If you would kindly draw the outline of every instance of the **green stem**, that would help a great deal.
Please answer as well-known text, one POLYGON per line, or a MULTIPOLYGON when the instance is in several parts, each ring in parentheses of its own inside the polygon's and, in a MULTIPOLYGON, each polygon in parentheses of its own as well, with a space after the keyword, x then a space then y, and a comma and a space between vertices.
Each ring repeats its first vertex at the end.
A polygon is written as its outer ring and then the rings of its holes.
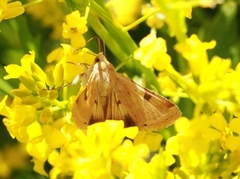
POLYGON ((145 15, 137 20, 131 24, 125 27, 124 28, 125 31, 128 31, 144 21, 151 16, 160 11, 161 8, 158 8, 156 9, 150 13, 145 15))
POLYGON ((27 8, 28 7, 42 2, 46 0, 36 0, 36 1, 28 3, 23 5, 24 8, 27 8))

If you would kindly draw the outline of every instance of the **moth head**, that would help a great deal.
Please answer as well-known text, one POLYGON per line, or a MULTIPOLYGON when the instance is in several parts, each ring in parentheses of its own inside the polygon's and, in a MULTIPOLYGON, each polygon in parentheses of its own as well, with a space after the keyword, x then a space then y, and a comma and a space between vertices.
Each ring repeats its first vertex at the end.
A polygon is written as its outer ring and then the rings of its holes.
POLYGON ((107 61, 105 55, 104 57, 103 53, 99 53, 96 57, 94 61, 94 64, 101 62, 106 62, 107 61))
POLYGON ((100 56, 97 56, 94 61, 95 64, 101 61, 99 57, 100 56))
POLYGON ((93 68, 93 72, 95 68, 95 71, 99 71, 99 70, 103 71, 105 70, 109 71, 109 70, 113 71, 114 69, 114 68, 111 63, 109 63, 105 56, 104 57, 103 53, 99 53, 95 58, 92 68, 93 68))

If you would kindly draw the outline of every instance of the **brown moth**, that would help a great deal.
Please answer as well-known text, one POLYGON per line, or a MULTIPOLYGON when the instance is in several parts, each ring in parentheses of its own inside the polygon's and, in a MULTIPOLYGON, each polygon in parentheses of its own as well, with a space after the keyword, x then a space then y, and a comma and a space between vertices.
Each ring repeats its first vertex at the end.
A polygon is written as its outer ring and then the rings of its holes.
POLYGON ((125 124, 125 127, 134 126, 138 126, 140 130, 160 130, 170 125, 182 115, 179 108, 167 99, 157 94, 150 90, 139 85, 130 79, 121 74, 116 72, 112 64, 108 62, 103 54, 99 53, 96 57, 93 65, 91 66, 86 74, 87 80, 87 84, 82 92, 76 100, 72 112, 73 118, 77 126, 82 129, 86 128, 88 125, 108 119, 123 120, 125 124))

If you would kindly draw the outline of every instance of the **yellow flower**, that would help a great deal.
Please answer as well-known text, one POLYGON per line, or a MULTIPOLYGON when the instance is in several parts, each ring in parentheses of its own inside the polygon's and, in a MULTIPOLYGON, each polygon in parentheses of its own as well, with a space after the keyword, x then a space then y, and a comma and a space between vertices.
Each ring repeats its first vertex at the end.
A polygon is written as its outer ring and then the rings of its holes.
POLYGON ((161 142, 163 138, 162 136, 156 133, 147 132, 143 131, 142 131, 140 132, 139 132, 137 136, 134 139, 134 143, 135 145, 140 143, 144 143, 148 145, 148 148, 152 151, 156 151, 160 148, 161 142))
POLYGON ((207 66, 208 62, 208 58, 206 50, 214 48, 216 44, 216 43, 213 39, 212 41, 208 43, 206 42, 202 42, 198 39, 197 35, 193 34, 191 37, 182 42, 179 43, 174 46, 175 50, 179 52, 182 56, 188 60, 191 70, 191 71, 195 76, 199 76, 199 75, 203 69, 204 68, 207 66))
POLYGON ((144 158, 147 158, 149 154, 149 150, 146 144, 142 143, 135 146, 133 144, 130 140, 125 140, 122 145, 117 148, 114 152, 113 155, 113 161, 121 165, 122 168, 126 170, 134 164, 132 162, 144 161, 144 158))
POLYGON ((62 35, 64 38, 71 39, 71 45, 75 48, 80 48, 84 46, 85 46, 86 42, 82 34, 84 34, 88 29, 86 25, 87 23, 87 21, 85 17, 81 17, 79 11, 75 11, 70 14, 66 16, 66 22, 68 23, 63 23, 63 30, 62 35))
POLYGON ((89 126, 85 132, 71 125, 67 125, 62 128, 64 134, 69 136, 69 141, 63 146, 60 152, 52 151, 49 157, 49 161, 53 168, 50 173, 50 178, 56 178, 57 174, 71 175, 75 178, 109 178, 117 175, 119 176, 125 173, 123 171, 128 169, 123 166, 129 162, 135 159, 134 156, 140 157, 148 155, 148 151, 147 147, 143 144, 134 146, 130 140, 123 143, 123 141, 126 136, 131 137, 135 137, 138 131, 137 127, 125 128, 123 121, 105 120, 107 121, 94 124, 89 126), (122 156, 128 156, 124 161, 122 156))
POLYGON ((128 179, 141 178, 148 179, 152 179, 151 173, 149 172, 148 163, 144 162, 146 161, 140 160, 135 159, 133 163, 130 164, 129 169, 129 174, 124 178, 128 179))
MULTIPOLYGON (((63 48, 58 48, 54 50, 47 56, 47 60, 50 66, 46 69, 47 76, 48 76, 47 80, 50 80, 46 82, 51 88, 54 87, 59 87, 65 82, 68 84, 73 82, 73 81, 76 77, 80 77, 82 83, 82 79, 84 81, 81 77, 82 77, 85 72, 86 72, 86 68, 85 66, 86 64, 90 66, 93 62, 95 58, 95 56, 90 50, 86 48, 78 49, 74 48, 70 45, 66 44, 61 44, 63 48)), ((83 82, 84 85, 87 82, 83 82)))
MULTIPOLYGON (((0 113, 5 116, 3 121, 11 136, 19 141, 27 144, 27 150, 30 155, 34 157, 34 164, 35 162, 34 170, 44 175, 46 175, 43 169, 44 163, 53 149, 61 147, 67 140, 64 134, 62 133, 61 128, 65 123, 70 121, 71 116, 67 115, 69 112, 67 102, 57 100, 58 92, 55 88, 57 86, 61 86, 64 79, 59 79, 62 75, 54 75, 52 80, 48 79, 48 77, 37 64, 34 63, 34 52, 32 51, 30 55, 25 55, 21 60, 21 66, 10 65, 5 68, 8 73, 5 79, 18 78, 21 82, 18 89, 14 89, 12 92, 15 96, 15 97, 10 107, 6 105, 6 98, 3 99, 0 104, 0 113), (53 83, 47 84, 53 81, 53 83)), ((55 70, 59 72, 61 71, 61 65, 59 62, 55 70)))
POLYGON ((164 96, 168 96, 172 98, 170 99, 175 102, 179 101, 180 96, 178 95, 181 94, 181 96, 188 97, 187 94, 183 93, 183 89, 177 86, 177 85, 171 77, 171 73, 169 76, 169 73, 167 71, 164 71, 160 72, 157 79, 159 84, 162 91, 161 91, 164 96))
MULTIPOLYGON (((72 82, 76 76, 80 75, 80 76, 85 73, 86 67, 83 65, 81 64, 87 64, 90 66, 93 62, 95 58, 95 56, 89 49, 85 48, 78 50, 79 49, 75 49, 68 45, 64 44, 62 44, 64 52, 64 59, 62 60, 64 67, 65 73, 65 77, 63 78, 67 81, 72 82)), ((86 84, 86 82, 83 82, 83 84, 86 84)))
POLYGON ((11 64, 5 67, 6 72, 7 71, 8 75, 7 75, 3 78, 6 79, 18 78, 23 86, 21 86, 21 88, 13 90, 12 93, 17 96, 21 98, 22 102, 25 104, 35 104, 39 102, 39 100, 43 100, 45 98, 52 100, 56 99, 58 95, 56 91, 57 90, 52 89, 53 87, 58 87, 62 86, 64 81, 63 77, 58 74, 63 74, 63 69, 61 65, 62 64, 57 64, 55 68, 54 82, 54 86, 52 83, 48 84, 48 82, 52 82, 42 69, 36 64, 34 62, 35 55, 34 51, 30 51, 30 55, 28 54, 23 56, 21 60, 21 66, 11 64), (38 97, 42 97, 43 98, 38 98, 38 97), (47 89, 51 88, 51 90, 47 89))
POLYGON ((132 23, 139 17, 141 6, 142 0, 130 0, 132 1, 124 0, 126 1, 110 0, 112 1, 107 1, 107 2, 106 6, 109 8, 116 19, 120 24, 124 26, 132 23), (123 8, 124 10, 124 11, 122 10, 123 8))
POLYGON ((50 172, 50 178, 55 178, 59 175, 69 175, 74 177, 72 178, 109 178, 113 177, 124 178, 129 178, 143 176, 150 178, 153 176, 157 178, 167 171, 162 168, 170 165, 175 162, 171 155, 167 152, 161 152, 152 158, 151 162, 149 164, 146 160, 149 155, 149 149, 145 142, 146 141, 150 143, 154 141, 159 141, 157 134, 148 135, 141 144, 140 139, 137 144, 128 139, 124 140, 126 136, 131 139, 135 137, 138 131, 136 127, 124 128, 123 121, 105 120, 107 121, 98 123, 88 126, 88 129, 84 132, 71 125, 66 125, 63 129, 65 135, 71 135, 68 142, 62 147, 60 151, 53 150, 49 156, 49 161, 53 168, 50 172), (157 168, 159 163, 162 163, 161 168, 157 168))
MULTIPOLYGON (((146 21, 146 23, 149 27, 153 28, 157 28, 158 29, 163 27, 165 23, 164 22, 164 14, 163 14, 159 12, 156 13, 148 18, 146 21)), ((143 4, 142 10, 142 14, 143 16, 149 14, 153 12, 156 8, 150 4, 145 4, 144 6, 143 4)))
POLYGON ((27 76, 30 72, 31 74, 31 69, 30 64, 34 62, 35 57, 35 53, 34 51, 30 51, 30 54, 28 54, 24 55, 21 59, 21 66, 15 65, 16 64, 11 64, 5 67, 4 67, 6 71, 9 74, 3 78, 6 80, 7 79, 18 78, 22 75, 26 75, 27 76))
MULTIPOLYGON (((205 115, 198 116, 200 118, 195 118, 190 121, 185 118, 180 118, 175 124, 176 129, 178 133, 174 136, 167 140, 166 150, 174 155, 178 155, 181 161, 181 171, 179 174, 184 172, 186 176, 191 174, 200 178, 214 178, 225 177, 227 178, 231 176, 232 171, 236 170, 240 165, 239 161, 235 162, 234 156, 236 157, 240 155, 239 144, 234 142, 239 142, 239 138, 233 142, 233 141, 229 141, 233 136, 229 129, 227 125, 226 120, 220 113, 216 113, 209 117, 205 115), (229 152, 229 146, 235 147, 233 152, 229 152), (229 164, 227 167, 227 162, 229 164), (188 171, 189 173, 185 172, 188 171)), ((240 123, 237 119, 232 125, 236 125, 240 123)))
POLYGON ((213 58, 209 64, 203 69, 199 77, 199 86, 197 87, 197 91, 199 95, 200 98, 201 95, 201 100, 211 106, 212 110, 217 109, 222 112, 226 110, 231 113, 236 114, 240 112, 238 97, 239 95, 239 88, 240 84, 238 79, 240 76, 240 74, 234 71, 230 68, 231 64, 231 63, 230 59, 222 59, 218 57, 213 57, 213 58))
POLYGON ((14 138, 16 137, 19 141, 23 142, 27 142, 39 134, 38 126, 35 125, 35 121, 37 120, 36 110, 35 107, 28 105, 17 105, 11 108, 6 105, 6 101, 7 97, 6 97, 1 101, 0 106, 0 113, 5 116, 7 117, 2 120, 7 128, 10 135, 14 138), (31 128, 33 128, 36 130, 31 130, 31 128))
POLYGON ((46 160, 53 149, 49 146, 45 138, 41 137, 37 138, 28 143, 26 148, 29 154, 39 161, 43 161, 42 162, 46 161, 46 160))
POLYGON ((8 3, 8 0, 1 0, 0 3, 0 23, 3 19, 4 20, 8 19, 13 18, 20 15, 24 13, 25 9, 22 7, 22 3, 20 1, 16 1, 14 2, 8 3))
POLYGON ((160 178, 168 178, 170 174, 167 172, 168 166, 171 166, 174 162, 175 164, 175 160, 171 153, 167 151, 163 151, 162 147, 161 149, 160 147, 158 154, 156 154, 152 157, 150 162, 149 165, 149 172, 150 172, 152 177, 157 179, 160 178))
POLYGON ((170 0, 165 1, 161 1, 151 0, 151 4, 148 4, 143 7, 143 15, 147 15, 153 12, 155 12, 155 14, 147 19, 147 23, 150 27, 155 28, 160 28, 166 23, 168 23, 170 36, 176 36, 178 40, 182 40, 185 39, 185 34, 187 30, 187 28, 185 22, 185 17, 191 18, 191 14, 192 10, 191 4, 186 2, 182 0, 178 1, 168 1, 170 0))
POLYGON ((199 2, 201 7, 206 8, 215 8, 217 4, 221 4, 225 1, 208 0, 200 0, 199 2))
POLYGON ((176 45, 176 49, 184 55, 188 61, 190 65, 191 69, 191 73, 184 76, 182 76, 171 68, 167 69, 169 73, 181 86, 186 93, 194 102, 197 106, 195 113, 195 115, 199 115, 203 109, 206 113, 210 113, 216 110, 220 112, 228 111, 230 113, 239 116, 240 112, 239 101, 240 103, 239 93, 240 85, 239 80, 240 74, 237 66, 235 71, 231 68, 231 59, 222 59, 219 57, 215 56, 208 62, 207 54, 205 49, 213 48, 215 44, 215 41, 211 41, 210 43, 203 43, 199 41, 196 35, 192 35, 185 43, 180 43, 176 45))
POLYGON ((223 116, 223 115, 219 113, 215 113, 209 118, 210 122, 213 127, 214 128, 219 131, 219 135, 221 135, 221 142, 222 148, 226 150, 230 150, 232 152, 239 150, 240 146, 240 136, 239 138, 240 130, 239 131, 238 126, 240 123, 240 119, 238 118, 232 118, 228 125, 226 120, 223 116))
POLYGON ((34 157, 32 160, 34 164, 33 170, 36 172, 37 172, 42 175, 44 176, 48 176, 48 175, 44 169, 44 162, 36 159, 34 157))
POLYGON ((153 31, 147 36, 141 40, 139 49, 134 52, 134 58, 141 61, 141 64, 149 68, 153 67, 160 71, 164 70, 170 63, 171 61, 171 57, 165 52, 167 52, 166 43, 164 39, 156 37, 156 32, 155 30, 151 30, 153 31))
POLYGON ((46 173, 43 168, 44 167, 44 163, 48 158, 50 154, 55 148, 59 148, 65 144, 67 140, 63 133, 54 127, 49 125, 44 125, 46 126, 42 126, 41 132, 40 132, 38 136, 37 136, 27 143, 27 147, 26 148, 29 154, 33 157, 34 165, 34 170, 39 173, 43 175, 46 175, 46 173))

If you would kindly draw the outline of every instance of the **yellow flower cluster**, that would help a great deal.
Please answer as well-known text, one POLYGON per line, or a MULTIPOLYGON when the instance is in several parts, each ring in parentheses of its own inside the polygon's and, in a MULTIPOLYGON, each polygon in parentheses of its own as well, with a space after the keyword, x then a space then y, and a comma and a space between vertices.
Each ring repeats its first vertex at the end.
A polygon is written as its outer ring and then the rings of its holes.
MULTIPOLYGON (((124 128, 124 122, 122 121, 105 120, 107 121, 90 125, 85 133, 72 125, 66 125, 64 128, 64 133, 68 134, 69 141, 61 148, 61 152, 53 151, 49 156, 49 161, 53 168, 50 173, 51 178, 56 178, 61 174, 69 175, 70 173, 75 178, 138 178, 142 177, 147 178, 157 177, 157 173, 163 175, 164 175, 166 171, 162 169, 159 171, 154 171, 157 164, 165 161, 166 155, 161 152, 153 157, 150 162, 145 162, 150 153, 148 145, 143 143, 135 142, 136 139, 141 140, 142 136, 136 136, 138 132, 138 127, 124 128), (138 173, 141 169, 142 173, 138 173), (125 141, 124 138, 128 138, 125 141), (133 137, 135 140, 132 141, 133 137)), ((153 139, 158 139, 160 135, 156 133, 155 137, 149 136, 153 139)), ((146 137, 150 134, 142 133, 146 137)))
POLYGON ((152 31, 148 36, 141 40, 140 44, 140 48, 134 52, 134 58, 138 60, 140 60, 142 65, 148 67, 148 68, 153 67, 158 70, 161 71, 163 70, 170 64, 171 60, 170 56, 165 52, 167 52, 166 43, 164 39, 162 38, 157 38, 156 36, 156 32, 153 28, 152 31))
POLYGON ((200 178, 217 178, 220 176, 224 178, 228 178, 234 172, 239 172, 240 168, 240 162, 234 158, 240 158, 239 141, 239 130, 237 126, 239 126, 240 122, 239 118, 233 118, 228 125, 226 120, 221 113, 215 113, 209 117, 205 115, 195 118, 190 121, 186 118, 182 118, 178 120, 175 124, 177 135, 169 138, 166 145, 166 149, 173 155, 178 155, 181 161, 181 167, 175 170, 175 174, 179 175, 181 179, 185 175, 191 176, 192 178, 196 178, 193 176, 198 176, 200 178))
MULTIPOLYGON (((201 42, 197 36, 194 34, 187 38, 183 41, 176 44, 174 48, 179 53, 186 59, 190 68, 189 73, 183 76, 174 69, 170 64, 171 60, 164 64, 164 55, 158 56, 162 58, 155 61, 154 56, 150 56, 154 51, 156 42, 153 40, 147 41, 148 36, 143 39, 140 43, 140 47, 135 53, 135 58, 141 61, 142 64, 147 67, 154 67, 157 71, 166 70, 159 74, 159 82, 164 94, 171 96, 177 96, 188 97, 195 103, 194 116, 191 120, 184 117, 175 122, 175 126, 177 135, 169 138, 166 144, 166 150, 173 155, 178 156, 181 162, 181 167, 176 167, 173 171, 175 177, 180 178, 205 178, 219 178, 217 177, 229 178, 232 174, 240 172, 240 161, 233 160, 240 157, 239 134, 239 128, 240 122, 239 117, 240 107, 239 94, 240 84, 238 80, 240 76, 239 69, 239 63, 236 67, 234 71, 231 67, 231 59, 223 59, 215 55, 211 60, 208 59, 207 50, 215 47, 216 43, 213 39, 211 42, 201 42), (161 64, 162 69, 158 68, 154 63, 161 64), (224 115, 228 114, 230 117, 224 117, 224 115), (151 51, 148 53, 145 51, 151 51), (176 83, 180 86, 179 88, 176 83)), ((161 49, 166 48, 166 44, 160 44, 158 52, 161 52, 161 49)), ((164 53, 168 53, 165 49, 164 53)))
POLYGON ((67 44, 62 44, 62 48, 57 49, 48 55, 48 59, 49 65, 45 72, 34 62, 35 58, 35 54, 34 51, 30 51, 30 53, 23 56, 21 60, 21 66, 13 64, 6 66, 5 69, 8 74, 3 78, 7 80, 16 78, 20 80, 19 88, 12 91, 12 93, 15 97, 10 107, 6 105, 7 96, 0 102, 0 113, 6 117, 3 121, 11 136, 21 142, 27 144, 27 151, 33 158, 35 165, 34 169, 42 174, 47 175, 43 168, 44 162, 48 159, 51 152, 55 149, 63 146, 67 141, 67 133, 66 135, 62 132, 64 125, 71 122, 71 116, 68 107, 69 103, 63 99, 69 97, 65 96, 59 96, 58 91, 62 86, 67 85, 78 75, 84 72, 84 67, 76 64, 81 63, 92 63, 94 56, 84 50, 78 50, 67 44))
MULTIPOLYGON (((195 112, 197 116, 200 112, 202 110, 208 113, 218 111, 224 113, 226 109, 230 113, 238 117, 240 112, 239 103, 239 90, 240 84, 238 79, 239 77, 239 66, 238 64, 235 70, 231 69, 231 59, 223 59, 219 57, 215 56, 209 62, 206 50, 214 47, 216 43, 214 40, 208 43, 199 41, 196 35, 193 35, 185 41, 176 45, 175 49, 180 53, 188 60, 191 72, 191 73, 183 77, 180 82, 182 87, 187 93, 192 100, 198 105, 198 109, 195 112)), ((175 78, 179 78, 179 75, 175 74, 175 78)), ((169 71, 173 70, 171 68, 169 71)))
POLYGON ((151 16, 147 19, 147 25, 153 28, 162 28, 165 22, 169 27, 170 33, 171 36, 175 36, 180 39, 182 39, 185 35, 187 28, 185 22, 185 17, 191 18, 191 15, 192 7, 190 3, 186 3, 182 0, 176 1, 161 1, 161 3, 160 3, 156 0, 151 0, 151 4, 146 4, 143 9, 143 16, 155 11, 158 12, 151 16))
POLYGON ((8 4, 8 0, 1 0, 0 3, 0 23, 3 19, 4 20, 8 19, 13 18, 22 14, 23 14, 25 10, 20 1, 17 1, 9 3, 8 4))
POLYGON ((66 18, 67 24, 65 23, 63 23, 63 31, 62 36, 65 38, 69 38, 71 39, 71 43, 72 47, 76 48, 80 48, 85 46, 86 44, 84 37, 83 38, 82 34, 85 33, 88 29, 86 25, 87 21, 85 17, 80 17, 80 15, 79 11, 76 11, 71 14, 67 15, 66 18))

